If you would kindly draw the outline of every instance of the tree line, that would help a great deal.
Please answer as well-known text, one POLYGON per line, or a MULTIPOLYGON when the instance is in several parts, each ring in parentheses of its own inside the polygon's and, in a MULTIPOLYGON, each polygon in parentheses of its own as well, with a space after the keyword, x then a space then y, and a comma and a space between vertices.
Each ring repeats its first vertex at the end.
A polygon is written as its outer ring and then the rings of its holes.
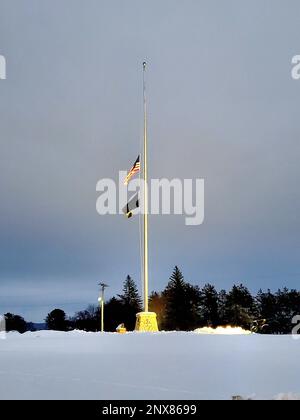
MULTIPOLYGON (((165 289, 161 292, 152 292, 149 299, 149 310, 156 312, 160 330, 172 331, 191 331, 200 327, 237 326, 246 329, 257 327, 260 333, 277 334, 291 334, 293 327, 293 317, 300 314, 300 291, 285 288, 274 293, 270 290, 264 291, 260 290, 254 297, 246 286, 241 285, 234 285, 230 291, 222 290, 218 292, 212 284, 206 284, 201 288, 186 282, 180 269, 176 266, 165 289)), ((105 305, 105 331, 115 331, 119 324, 124 323, 128 331, 134 330, 136 314, 142 311, 142 302, 135 281, 128 275, 124 282, 122 293, 108 300, 105 305)), ((63 310, 56 309, 48 314, 45 320, 48 329, 64 331, 75 329, 90 331, 100 331, 101 315, 99 306, 90 305, 85 309, 76 313, 73 317, 68 318, 63 310)), ((5 314, 8 331, 12 329, 22 332, 28 328, 28 324, 20 317, 9 314, 5 314)))

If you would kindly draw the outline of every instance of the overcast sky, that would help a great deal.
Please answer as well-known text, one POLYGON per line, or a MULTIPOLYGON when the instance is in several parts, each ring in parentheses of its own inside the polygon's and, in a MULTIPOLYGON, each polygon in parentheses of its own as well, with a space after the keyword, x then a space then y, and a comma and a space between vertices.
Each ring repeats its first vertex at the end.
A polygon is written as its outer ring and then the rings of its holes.
POLYGON ((101 177, 117 179, 119 169, 126 170, 137 156, 142 133, 141 62, 148 60, 149 134, 149 167, 151 178, 205 178, 205 223, 200 226, 185 226, 183 216, 151 216, 150 221, 150 289, 164 289, 175 263, 181 268, 187 281, 201 285, 211 281, 218 289, 242 282, 254 292, 259 288, 299 287, 300 213, 299 175, 300 141, 300 83, 291 78, 291 58, 300 52, 300 4, 298 0, 281 1, 277 0, 162 0, 86 0, 0 0, 0 53, 7 59, 7 80, 0 80, 0 137, 1 141, 0 190, 0 313, 16 312, 33 321, 42 321, 49 310, 60 306, 69 314, 97 301, 99 280, 110 284, 109 295, 120 292, 124 278, 130 273, 140 286, 138 219, 127 220, 122 216, 99 216, 96 212, 96 183, 101 177))

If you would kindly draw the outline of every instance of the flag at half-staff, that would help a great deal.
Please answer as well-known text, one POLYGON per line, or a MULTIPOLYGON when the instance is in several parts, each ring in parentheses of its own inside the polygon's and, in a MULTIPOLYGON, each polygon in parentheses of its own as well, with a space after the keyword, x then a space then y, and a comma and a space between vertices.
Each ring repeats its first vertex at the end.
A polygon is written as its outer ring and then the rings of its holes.
POLYGON ((132 177, 137 173, 140 171, 140 157, 139 155, 134 164, 128 173, 124 181, 124 184, 127 185, 132 177))
POLYGON ((133 215, 133 213, 132 213, 135 209, 140 207, 140 205, 138 193, 136 193, 129 201, 126 205, 122 210, 125 215, 127 218, 131 218, 133 215))

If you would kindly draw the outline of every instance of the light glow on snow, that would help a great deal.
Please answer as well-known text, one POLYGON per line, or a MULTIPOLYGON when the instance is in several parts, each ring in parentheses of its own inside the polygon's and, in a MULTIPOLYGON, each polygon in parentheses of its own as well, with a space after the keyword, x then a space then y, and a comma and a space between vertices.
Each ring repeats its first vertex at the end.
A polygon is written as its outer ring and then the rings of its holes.
POLYGON ((227 335, 248 335, 252 334, 252 332, 248 330, 246 330, 240 327, 235 327, 227 326, 225 327, 219 327, 215 328, 207 327, 200 328, 195 330, 196 333, 203 334, 208 334, 227 335))

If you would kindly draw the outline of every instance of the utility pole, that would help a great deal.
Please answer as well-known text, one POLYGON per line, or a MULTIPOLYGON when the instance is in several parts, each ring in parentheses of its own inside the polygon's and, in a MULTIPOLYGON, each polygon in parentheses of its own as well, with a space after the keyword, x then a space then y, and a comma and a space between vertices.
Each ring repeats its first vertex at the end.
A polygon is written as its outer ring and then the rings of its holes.
POLYGON ((101 315, 101 332, 104 332, 104 298, 104 294, 105 288, 110 287, 104 283, 99 283, 99 285, 101 288, 101 296, 99 296, 98 301, 100 305, 101 315))

